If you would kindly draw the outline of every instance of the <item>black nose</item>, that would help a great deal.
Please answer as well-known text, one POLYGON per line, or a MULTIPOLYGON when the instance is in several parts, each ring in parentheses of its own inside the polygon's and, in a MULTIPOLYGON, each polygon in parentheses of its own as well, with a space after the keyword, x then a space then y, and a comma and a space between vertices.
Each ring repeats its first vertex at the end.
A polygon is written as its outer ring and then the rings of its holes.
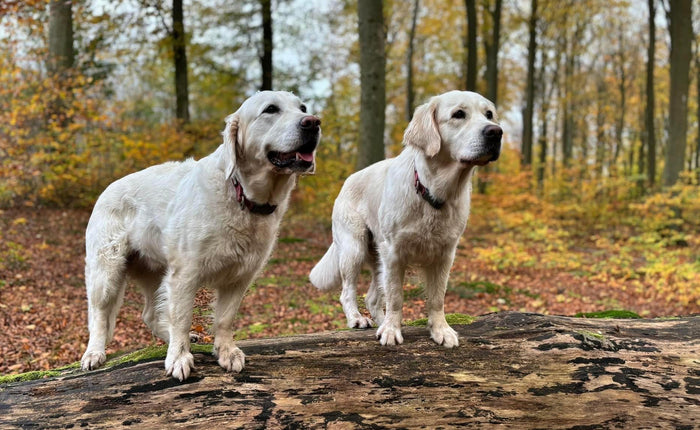
POLYGON ((302 117, 299 124, 301 128, 306 130, 317 129, 320 127, 321 121, 318 117, 312 115, 309 115, 302 117))
POLYGON ((493 141, 500 140, 502 136, 503 132, 500 126, 492 125, 487 125, 482 131, 483 136, 489 141, 493 141))

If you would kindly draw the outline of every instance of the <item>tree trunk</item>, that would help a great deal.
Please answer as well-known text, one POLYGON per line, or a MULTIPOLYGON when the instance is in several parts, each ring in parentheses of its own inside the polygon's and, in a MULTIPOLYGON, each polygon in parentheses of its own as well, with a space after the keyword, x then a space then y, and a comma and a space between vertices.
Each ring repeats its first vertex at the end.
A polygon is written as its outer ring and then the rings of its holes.
MULTIPOLYGON (((486 98, 490 99, 497 107, 498 79, 498 57, 500 46, 500 23, 502 4, 502 0, 495 0, 494 10, 490 10, 487 6, 485 9, 490 16, 492 27, 492 31, 491 38, 485 38, 486 64, 486 71, 487 91, 486 98)), ((489 173, 494 167, 487 165, 480 168, 479 171, 477 186, 477 190, 479 194, 485 194, 487 190, 489 173)))
POLYGON ((687 141, 689 73, 691 54, 691 45, 693 33, 691 20, 692 12, 692 0, 675 0, 670 2, 669 25, 669 30, 671 38, 670 63, 669 135, 669 140, 663 174, 664 186, 670 186, 675 184, 684 166, 684 160, 687 141))
POLYGON ((183 0, 173 0, 173 4, 172 17, 173 21, 172 36, 172 44, 174 60, 175 72, 176 106, 176 118, 183 123, 188 123, 190 119, 189 112, 189 103, 188 80, 187 67, 186 44, 183 10, 183 0))
MULTIPOLYGON (((646 180, 645 176, 646 159, 645 161, 646 153, 645 133, 646 121, 646 111, 641 111, 638 118, 639 122, 639 126, 638 127, 639 131, 638 135, 640 140, 637 153, 637 172, 636 178, 637 186, 640 196, 646 195, 646 180)), ((644 93, 645 89, 642 87, 639 91, 640 95, 644 93)))
POLYGON ((695 105, 696 112, 695 119, 697 122, 697 134, 695 137, 695 168, 698 172, 698 179, 700 179, 700 42, 695 44, 696 49, 695 58, 695 96, 697 99, 695 105))
POLYGON ((574 113, 573 102, 574 96, 573 83, 573 79, 575 64, 575 52, 576 38, 578 34, 578 26, 571 38, 567 43, 567 48, 564 71, 564 90, 565 94, 563 111, 562 148, 562 159, 564 168, 568 168, 571 162, 573 147, 574 122, 573 117, 574 113))
POLYGON ((626 59, 625 52, 624 35, 622 26, 620 24, 618 35, 618 39, 619 43, 617 57, 618 55, 618 89, 620 97, 620 104, 617 110, 618 117, 615 129, 615 146, 611 167, 617 166, 617 161, 623 145, 623 135, 625 122, 626 102, 627 92, 626 94, 627 78, 625 64, 626 59))
POLYGON ((530 166, 532 162, 533 134, 533 119, 535 91, 535 64, 537 44, 536 38, 537 22, 537 0, 531 0, 531 12, 529 22, 529 34, 526 91, 526 103, 523 115, 522 160, 524 166, 530 166))
POLYGON ((477 69, 477 27, 476 4, 476 0, 465 0, 467 28, 467 31, 465 45, 467 55, 466 56, 466 69, 465 73, 466 81, 465 83, 467 91, 476 91, 477 69))
POLYGON ((498 58, 500 47, 500 27, 502 4, 502 0, 495 0, 494 10, 487 10, 491 17, 492 27, 492 32, 490 40, 485 39, 486 55, 486 70, 487 92, 486 97, 490 100, 497 106, 498 84, 498 58))
POLYGON ((494 428, 697 428, 700 417, 697 404, 700 385, 697 349, 700 317, 657 320, 588 319, 505 312, 482 316, 470 325, 453 325, 460 337, 460 346, 448 350, 432 343, 425 327, 403 327, 404 345, 381 347, 370 330, 356 330, 237 342, 246 356, 246 366, 240 374, 224 372, 211 354, 195 353, 196 370, 184 383, 164 375, 162 356, 139 362, 129 362, 93 372, 76 371, 56 378, 0 385, 0 427, 5 428, 185 428, 494 428))
POLYGON ((385 88, 385 68, 386 64, 385 45, 385 31, 383 17, 383 1, 371 0, 358 0, 358 15, 360 54, 361 103, 358 152, 356 165, 357 171, 384 158, 384 136, 386 99, 385 88))
POLYGON ((555 67, 551 81, 551 85, 547 89, 546 71, 547 60, 543 52, 541 59, 539 78, 539 89, 541 96, 541 103, 540 101, 541 113, 540 131, 538 140, 539 146, 539 162, 537 168, 537 189, 539 194, 543 196, 544 188, 544 183, 546 168, 548 136, 549 112, 551 97, 556 86, 555 83, 558 77, 558 59, 555 63, 555 67))
POLYGON ((603 177, 605 164, 605 159, 608 149, 607 140, 605 134, 605 129, 606 119, 604 113, 604 108, 607 104, 604 77, 601 76, 597 78, 596 87, 596 128, 595 165, 599 179, 603 177))
POLYGON ((51 0, 49 7, 50 14, 49 19, 49 55, 48 70, 62 77, 74 64, 73 38, 72 15, 72 0, 51 0))
POLYGON ((273 50, 273 29, 271 9, 271 0, 260 0, 262 11, 263 39, 263 54, 261 58, 262 78, 261 90, 273 90, 273 64, 272 60, 273 50))
POLYGON ((414 98, 415 98, 413 86, 413 66, 414 44, 416 30, 417 20, 420 4, 420 0, 415 0, 413 10, 411 25, 409 36, 407 56, 406 65, 407 69, 406 92, 406 119, 408 123, 412 119, 414 108, 414 98))
POLYGON ((655 0, 648 0, 648 5, 649 19, 648 23, 649 27, 649 42, 647 52, 646 77, 646 97, 644 138, 646 146, 647 176, 648 188, 653 189, 655 185, 656 171, 656 153, 655 110, 654 75, 656 34, 655 21, 656 7, 655 0))

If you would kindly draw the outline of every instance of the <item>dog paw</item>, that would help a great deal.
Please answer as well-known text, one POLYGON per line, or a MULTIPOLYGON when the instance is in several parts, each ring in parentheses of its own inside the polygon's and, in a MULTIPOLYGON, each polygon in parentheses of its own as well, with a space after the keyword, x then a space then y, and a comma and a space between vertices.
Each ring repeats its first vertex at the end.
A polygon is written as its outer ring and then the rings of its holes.
POLYGON ((448 325, 440 327, 435 327, 430 329, 431 338, 439 345, 441 345, 447 348, 451 348, 455 347, 459 345, 458 336, 457 332, 448 325))
POLYGON ((377 331, 376 336, 379 340, 381 345, 397 345, 403 343, 403 339, 400 327, 398 327, 387 325, 381 325, 377 331))
POLYGON ((106 356, 104 351, 86 351, 81 360, 81 366, 82 370, 92 370, 96 369, 102 365, 106 360, 106 356))
POLYGON ((194 369, 194 364, 193 355, 189 352, 185 352, 176 357, 172 357, 173 354, 169 352, 165 361, 166 375, 177 379, 183 381, 189 377, 192 369, 194 369))
POLYGON ((373 327, 373 322, 370 318, 363 316, 353 318, 348 318, 348 328, 365 329, 373 327))
POLYGON ((215 350, 215 354, 218 358, 219 365, 227 371, 238 373, 244 368, 245 362, 245 355, 238 347, 231 345, 221 346, 215 350))

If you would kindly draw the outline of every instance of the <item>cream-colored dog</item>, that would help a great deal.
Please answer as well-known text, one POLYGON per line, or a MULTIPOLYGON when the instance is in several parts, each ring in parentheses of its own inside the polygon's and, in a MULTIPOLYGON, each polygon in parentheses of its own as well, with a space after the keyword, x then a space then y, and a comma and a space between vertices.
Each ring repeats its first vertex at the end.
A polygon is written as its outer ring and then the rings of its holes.
POLYGON ((502 133, 493 103, 474 92, 452 91, 433 98, 427 103, 418 107, 404 134, 405 149, 395 158, 381 161, 349 176, 335 202, 332 218, 333 244, 309 275, 312 284, 323 290, 342 285, 341 301, 349 327, 366 328, 372 325, 372 320, 360 314, 357 303, 357 278, 364 264, 371 269, 372 279, 365 301, 372 317, 379 326, 376 334, 383 346, 403 343, 401 332, 404 272, 409 264, 422 269, 425 275, 426 304, 430 334, 436 343, 449 347, 458 346, 458 334, 445 322, 444 299, 449 274, 458 241, 466 226, 470 208, 471 178, 475 166, 486 164, 499 158, 502 133))
POLYGON ((238 372, 244 367, 244 354, 233 342, 233 321, 245 292, 269 257, 298 174, 313 172, 315 151, 320 138, 320 120, 306 112, 306 107, 292 93, 264 91, 251 97, 233 114, 226 118, 223 142, 214 153, 197 161, 169 162, 134 173, 112 183, 98 199, 88 224, 86 234, 86 277, 90 339, 82 360, 82 369, 93 369, 105 362, 105 344, 112 338, 117 314, 122 302, 127 277, 133 279, 143 292, 145 299, 143 318, 148 327, 159 337, 169 343, 165 365, 167 373, 180 380, 187 379, 193 367, 189 336, 195 292, 204 285, 216 291, 214 327, 215 333, 214 353, 223 369, 238 372))

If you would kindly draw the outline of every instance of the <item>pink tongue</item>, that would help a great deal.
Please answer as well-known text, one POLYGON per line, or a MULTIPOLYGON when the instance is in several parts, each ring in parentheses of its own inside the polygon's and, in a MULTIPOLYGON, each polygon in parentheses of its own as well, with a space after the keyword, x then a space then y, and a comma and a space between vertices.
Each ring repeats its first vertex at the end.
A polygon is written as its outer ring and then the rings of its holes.
POLYGON ((313 162, 314 157, 313 154, 314 153, 297 153, 299 157, 300 158, 305 161, 308 162, 313 162))

